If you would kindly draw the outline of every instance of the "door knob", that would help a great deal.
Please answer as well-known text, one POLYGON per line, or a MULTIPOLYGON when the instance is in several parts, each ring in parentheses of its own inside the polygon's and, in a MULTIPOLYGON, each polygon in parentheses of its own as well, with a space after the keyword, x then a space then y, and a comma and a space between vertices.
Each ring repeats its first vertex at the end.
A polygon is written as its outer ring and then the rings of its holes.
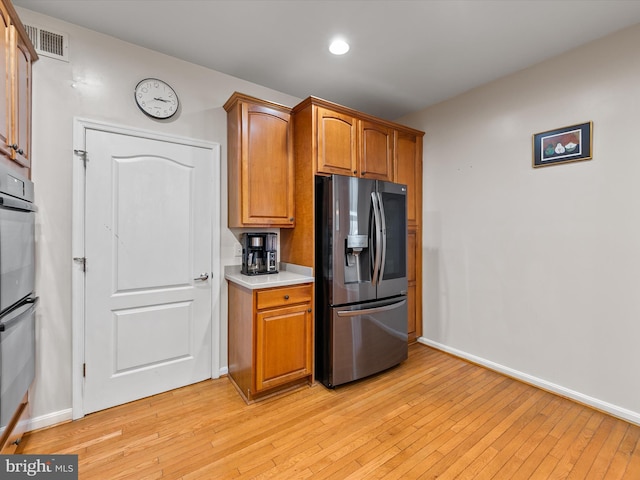
POLYGON ((208 280, 209 276, 208 273, 202 273, 199 277, 195 278, 194 277, 194 281, 204 281, 208 280))

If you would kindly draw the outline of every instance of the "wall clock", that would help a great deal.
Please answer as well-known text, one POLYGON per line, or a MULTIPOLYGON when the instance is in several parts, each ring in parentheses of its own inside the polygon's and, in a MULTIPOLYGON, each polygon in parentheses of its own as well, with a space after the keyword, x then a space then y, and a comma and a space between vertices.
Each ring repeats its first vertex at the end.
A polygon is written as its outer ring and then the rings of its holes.
POLYGON ((139 108, 147 115, 153 118, 160 119, 166 119, 171 117, 177 112, 179 105, 179 99, 174 89, 168 84, 161 80, 153 78, 147 78, 140 81, 135 87, 134 96, 136 102, 139 108))

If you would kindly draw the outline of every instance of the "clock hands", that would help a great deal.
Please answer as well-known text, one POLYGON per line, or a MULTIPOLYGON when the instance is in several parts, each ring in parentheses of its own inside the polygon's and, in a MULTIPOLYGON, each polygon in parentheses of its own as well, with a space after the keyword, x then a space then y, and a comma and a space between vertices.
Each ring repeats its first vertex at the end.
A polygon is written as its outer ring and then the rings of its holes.
POLYGON ((165 119, 174 115, 179 107, 179 100, 174 90, 167 84, 160 80, 152 78, 147 78, 140 81, 135 88, 135 99, 139 108, 146 114, 154 118, 165 119))

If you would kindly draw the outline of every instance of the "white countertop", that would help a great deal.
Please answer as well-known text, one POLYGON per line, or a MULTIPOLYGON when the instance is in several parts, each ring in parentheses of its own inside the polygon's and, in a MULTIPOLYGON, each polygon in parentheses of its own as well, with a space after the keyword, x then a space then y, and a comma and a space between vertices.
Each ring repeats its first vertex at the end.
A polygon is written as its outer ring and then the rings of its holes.
POLYGON ((248 276, 240 273, 241 267, 240 265, 225 266, 224 272, 225 279, 248 289, 257 289, 293 285, 305 283, 311 283, 315 280, 312 274, 312 269, 308 267, 284 263, 280 263, 279 272, 275 274, 269 274, 248 276))

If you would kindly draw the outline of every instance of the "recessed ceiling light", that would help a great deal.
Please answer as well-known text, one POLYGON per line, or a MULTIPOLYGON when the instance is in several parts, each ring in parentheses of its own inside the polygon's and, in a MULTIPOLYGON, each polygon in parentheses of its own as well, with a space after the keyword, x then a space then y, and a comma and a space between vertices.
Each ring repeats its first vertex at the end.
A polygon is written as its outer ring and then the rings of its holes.
POLYGON ((329 48, 330 52, 336 55, 342 55, 348 52, 350 47, 348 43, 345 41, 341 39, 336 39, 330 44, 329 48))

